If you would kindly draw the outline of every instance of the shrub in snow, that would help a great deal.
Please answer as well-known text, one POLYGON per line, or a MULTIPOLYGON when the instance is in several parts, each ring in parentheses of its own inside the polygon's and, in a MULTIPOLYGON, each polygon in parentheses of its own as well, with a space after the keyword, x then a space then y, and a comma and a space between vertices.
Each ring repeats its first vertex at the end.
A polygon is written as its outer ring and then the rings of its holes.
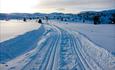
POLYGON ((43 20, 39 19, 38 23, 42 23, 42 21, 43 20))

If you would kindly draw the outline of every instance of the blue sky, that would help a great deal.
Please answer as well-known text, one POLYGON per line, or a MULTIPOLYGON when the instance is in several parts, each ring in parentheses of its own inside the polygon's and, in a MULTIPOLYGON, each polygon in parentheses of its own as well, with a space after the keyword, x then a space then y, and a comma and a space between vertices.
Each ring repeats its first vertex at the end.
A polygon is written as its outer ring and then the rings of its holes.
POLYGON ((57 12, 70 13, 78 13, 82 11, 98 11, 110 9, 115 9, 115 0, 0 0, 0 12, 3 13, 13 13, 15 12, 24 13, 22 12, 27 13, 32 13, 36 12, 47 13, 57 12))

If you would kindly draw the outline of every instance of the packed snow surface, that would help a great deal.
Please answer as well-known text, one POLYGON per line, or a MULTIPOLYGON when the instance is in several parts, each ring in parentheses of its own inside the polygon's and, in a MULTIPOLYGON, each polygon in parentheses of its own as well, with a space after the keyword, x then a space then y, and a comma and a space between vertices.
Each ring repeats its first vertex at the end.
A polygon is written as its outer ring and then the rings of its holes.
POLYGON ((97 45, 99 45, 99 47, 101 47, 107 50, 115 55, 115 25, 113 24, 103 24, 97 25, 85 23, 78 23, 74 22, 76 23, 64 22, 56 21, 52 21, 50 22, 62 28, 65 28, 69 30, 70 31, 75 31, 80 33, 86 37, 90 40, 97 45))
MULTIPOLYGON (((114 70, 115 68, 115 56, 110 53, 106 48, 101 47, 101 45, 96 44, 93 40, 92 42, 92 38, 88 37, 86 36, 89 36, 84 34, 89 34, 91 37, 90 30, 91 29, 87 30, 87 24, 86 27, 83 25, 84 26, 80 25, 80 26, 77 24, 79 27, 78 29, 75 29, 75 27, 73 23, 72 26, 71 26, 67 24, 59 22, 51 22, 48 24, 42 24, 39 28, 39 29, 28 32, 13 39, 8 40, 1 43, 0 44, 1 45, 0 48, 0 70, 114 70), (83 29, 79 30, 80 27, 85 27, 87 33, 82 33, 85 32, 83 29), (90 31, 88 33, 87 31, 90 31)), ((93 30, 97 30, 93 27, 97 27, 92 25, 93 32, 97 33, 93 30)), ((113 35, 110 36, 114 37, 113 35)), ((112 33, 111 31, 110 34, 112 33)), ((96 34, 95 36, 97 36, 96 34)), ((113 48, 114 50, 114 47, 113 48)))

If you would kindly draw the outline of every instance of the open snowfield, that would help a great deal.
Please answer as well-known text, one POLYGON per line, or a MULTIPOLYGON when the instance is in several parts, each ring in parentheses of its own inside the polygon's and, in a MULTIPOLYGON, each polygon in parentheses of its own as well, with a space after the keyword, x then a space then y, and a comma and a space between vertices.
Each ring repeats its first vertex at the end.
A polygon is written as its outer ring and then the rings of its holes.
MULTIPOLYGON (((23 31, 27 33, 25 33, 15 35, 15 38, 10 39, 6 41, 0 43, 0 70, 114 70, 115 68, 115 56, 111 53, 114 53, 115 51, 115 43, 114 45, 115 38, 115 34, 114 29, 115 31, 115 26, 113 25, 102 25, 82 24, 77 24, 69 23, 71 24, 66 24, 63 22, 54 21, 50 21, 49 24, 43 24, 38 27, 38 23, 37 26, 38 29, 33 29, 29 28, 30 29, 29 33, 28 31, 23 31)), ((30 25, 32 24, 29 21, 30 25)), ((31 27, 33 28, 35 26, 31 27)))
POLYGON ((39 28, 40 26, 41 25, 35 22, 36 21, 24 22, 20 20, 12 20, 8 21, 0 20, 0 42, 2 42, 6 40, 8 40, 12 38, 14 38, 19 35, 21 35, 25 33, 39 28))

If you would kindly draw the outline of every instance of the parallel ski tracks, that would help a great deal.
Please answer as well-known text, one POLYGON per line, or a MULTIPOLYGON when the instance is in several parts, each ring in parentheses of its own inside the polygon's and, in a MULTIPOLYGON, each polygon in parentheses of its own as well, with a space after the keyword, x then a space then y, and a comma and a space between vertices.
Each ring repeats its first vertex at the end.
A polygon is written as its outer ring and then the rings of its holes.
MULTIPOLYGON (((61 47, 65 46, 65 47, 67 46, 63 44, 61 44, 67 40, 65 39, 66 40, 62 40, 62 38, 67 37, 68 40, 69 38, 70 44, 69 42, 69 47, 72 48, 68 50, 70 50, 74 53, 72 54, 75 54, 76 57, 75 62, 76 60, 74 67, 71 69, 69 70, 94 70, 94 68, 87 60, 85 56, 86 56, 86 55, 81 48, 82 46, 80 42, 75 36, 72 32, 68 31, 65 29, 63 29, 54 25, 47 25, 50 26, 52 30, 51 35, 51 37, 46 41, 49 41, 45 44, 47 45, 42 46, 42 49, 38 51, 38 52, 31 62, 30 62, 25 66, 24 67, 22 70, 62 70, 59 60, 63 60, 63 58, 59 57, 64 55, 61 54, 62 50, 61 52, 61 47), (42 59, 40 60, 39 61, 40 57, 39 59, 40 52, 41 54, 42 59), (31 64, 34 64, 35 66, 36 67, 31 67, 31 64), (35 63, 38 62, 38 64, 35 63), (45 51, 43 50, 46 49, 45 51), (64 46, 61 46, 62 45, 64 46)), ((95 61, 91 60, 94 62, 95 62, 95 66, 98 67, 98 65, 95 61)), ((99 69, 101 70, 100 66, 99 69)), ((63 70, 65 70, 64 68, 63 70)))

